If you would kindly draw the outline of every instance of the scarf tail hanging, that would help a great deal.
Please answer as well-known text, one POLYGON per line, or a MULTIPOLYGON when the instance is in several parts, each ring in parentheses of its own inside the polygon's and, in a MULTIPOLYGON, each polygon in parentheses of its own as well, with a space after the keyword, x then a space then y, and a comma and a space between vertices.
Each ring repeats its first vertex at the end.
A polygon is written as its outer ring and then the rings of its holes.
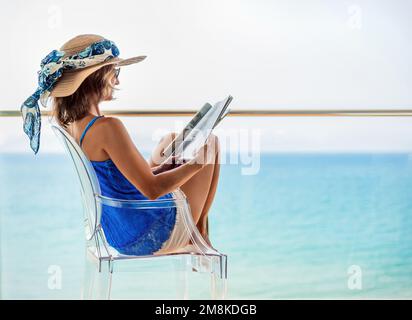
POLYGON ((39 89, 34 95, 29 97, 23 104, 21 107, 21 110, 23 118, 23 130, 30 139, 30 146, 36 155, 39 148, 40 137, 41 123, 41 115, 39 107, 37 101, 36 97, 39 93, 39 89))

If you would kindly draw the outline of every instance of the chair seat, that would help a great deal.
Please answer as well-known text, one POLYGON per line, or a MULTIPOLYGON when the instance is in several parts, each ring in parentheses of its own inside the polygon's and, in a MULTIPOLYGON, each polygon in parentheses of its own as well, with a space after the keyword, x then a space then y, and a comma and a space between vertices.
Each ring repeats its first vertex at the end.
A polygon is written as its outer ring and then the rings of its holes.
MULTIPOLYGON (((198 255, 215 256, 219 256, 222 254, 212 249, 205 252, 195 247, 195 246, 191 244, 181 248, 177 249, 177 250, 166 253, 161 254, 145 255, 127 255, 119 253, 115 248, 109 246, 107 249, 110 252, 107 254, 106 249, 103 247, 100 248, 100 260, 119 260, 142 259, 151 259, 159 257, 171 256, 176 255, 198 255)), ((99 259, 99 255, 98 251, 96 247, 88 247, 88 253, 92 256, 98 260, 99 259)))

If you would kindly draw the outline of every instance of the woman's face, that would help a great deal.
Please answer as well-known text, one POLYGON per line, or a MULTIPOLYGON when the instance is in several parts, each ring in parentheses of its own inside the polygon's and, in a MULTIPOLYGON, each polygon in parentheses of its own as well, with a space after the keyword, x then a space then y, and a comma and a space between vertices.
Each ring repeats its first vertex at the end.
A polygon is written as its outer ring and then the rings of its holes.
MULTIPOLYGON (((118 69, 116 67, 111 73, 109 80, 112 87, 113 87, 120 84, 118 77, 119 71, 115 71, 118 69)), ((110 87, 108 87, 108 92, 106 96, 105 96, 103 100, 108 101, 112 100, 113 98, 113 92, 114 90, 110 87)))

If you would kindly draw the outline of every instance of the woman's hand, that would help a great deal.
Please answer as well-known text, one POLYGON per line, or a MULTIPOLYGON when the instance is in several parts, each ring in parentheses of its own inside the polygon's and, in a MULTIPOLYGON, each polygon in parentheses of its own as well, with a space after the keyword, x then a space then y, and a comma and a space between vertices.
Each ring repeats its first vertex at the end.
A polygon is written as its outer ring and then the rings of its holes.
POLYGON ((179 156, 171 156, 160 165, 152 168, 152 171, 154 175, 176 168, 184 164, 201 164, 201 167, 204 167, 205 165, 213 163, 215 155, 214 150, 215 145, 213 143, 213 139, 208 138, 203 146, 195 153, 193 158, 189 161, 183 159, 179 156))
POLYGON ((185 163, 185 160, 180 158, 180 156, 171 156, 161 164, 158 166, 152 168, 152 171, 154 175, 156 175, 162 172, 168 171, 170 170, 178 167, 184 163, 185 163))

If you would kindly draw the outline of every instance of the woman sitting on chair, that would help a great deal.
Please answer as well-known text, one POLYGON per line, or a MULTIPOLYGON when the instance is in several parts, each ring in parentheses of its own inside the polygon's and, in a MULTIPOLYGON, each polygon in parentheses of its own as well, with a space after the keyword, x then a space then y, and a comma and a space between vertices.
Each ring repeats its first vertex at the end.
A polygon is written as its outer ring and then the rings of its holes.
MULTIPOLYGON (((68 41, 58 50, 54 50, 42 60, 42 69, 39 73, 39 88, 22 106, 25 133, 30 137, 31 146, 36 154, 39 148, 40 126, 40 114, 37 102, 39 99, 46 106, 48 97, 52 97, 53 115, 57 121, 77 142, 95 169, 103 195, 120 199, 166 199, 183 192, 189 203, 193 219, 205 241, 210 245, 206 227, 208 213, 215 195, 219 176, 219 143, 216 135, 211 135, 205 145, 192 161, 184 163, 176 163, 177 158, 171 163, 164 163, 165 158, 162 152, 175 137, 175 133, 168 134, 162 138, 147 162, 135 146, 122 122, 118 118, 103 116, 98 106, 100 102, 113 100, 113 92, 119 83, 119 67, 143 61, 144 56, 127 59, 118 58, 119 51, 113 42, 97 35, 80 35, 68 41)), ((153 215, 142 214, 137 218, 130 214, 122 214, 117 207, 117 212, 103 210, 101 223, 108 242, 121 253, 133 255, 152 254, 172 252, 189 244, 190 240, 185 231, 184 224, 175 211, 165 210, 159 213, 163 222, 159 228, 148 231, 144 227, 153 226, 153 215), (142 242, 142 235, 146 235, 146 239, 142 242)))

